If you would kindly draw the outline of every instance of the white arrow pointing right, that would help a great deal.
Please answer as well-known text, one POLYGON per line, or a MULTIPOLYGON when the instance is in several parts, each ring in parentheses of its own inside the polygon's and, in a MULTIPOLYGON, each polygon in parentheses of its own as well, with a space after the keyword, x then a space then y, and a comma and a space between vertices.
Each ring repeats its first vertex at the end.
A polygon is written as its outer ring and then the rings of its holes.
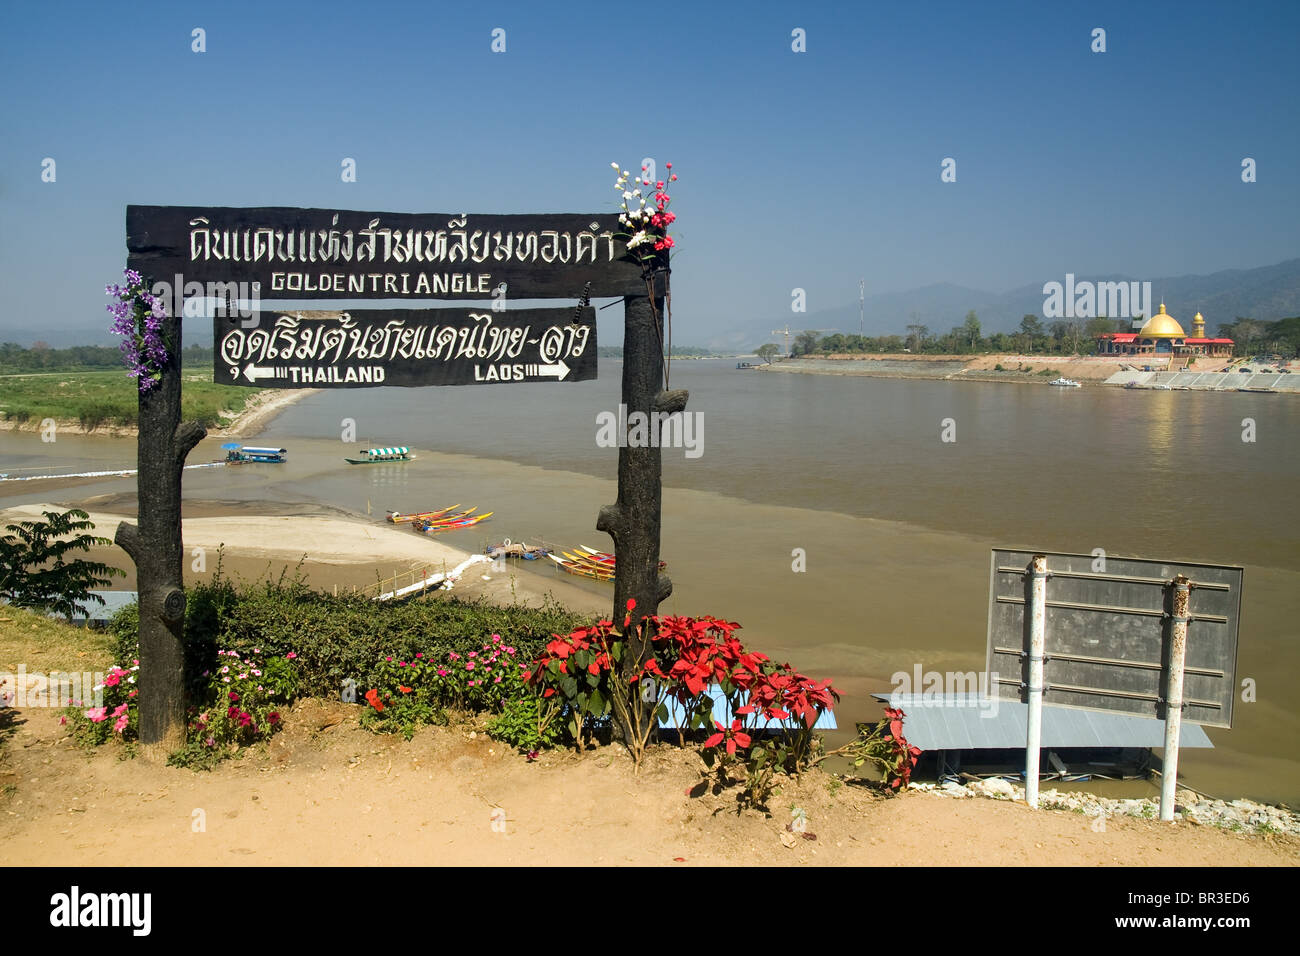
POLYGON ((539 365, 537 374, 542 376, 553 375, 557 377, 557 380, 563 380, 571 370, 562 359, 558 364, 550 365, 539 365))

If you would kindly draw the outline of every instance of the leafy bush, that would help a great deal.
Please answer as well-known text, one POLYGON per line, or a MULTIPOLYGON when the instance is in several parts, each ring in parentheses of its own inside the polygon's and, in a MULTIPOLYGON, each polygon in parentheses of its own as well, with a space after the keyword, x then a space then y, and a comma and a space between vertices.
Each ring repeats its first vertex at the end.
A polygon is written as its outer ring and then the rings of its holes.
MULTIPOLYGON (((441 599, 427 602, 378 603, 361 596, 328 594, 312 591, 299 582, 266 581, 241 590, 216 573, 213 581, 187 589, 186 636, 186 670, 191 696, 203 689, 193 677, 212 667, 218 647, 235 650, 244 655, 259 647, 265 654, 282 656, 295 651, 302 694, 337 699, 346 681, 353 680, 358 687, 376 687, 383 676, 382 666, 388 657, 407 662, 421 658, 442 659, 452 652, 465 656, 480 649, 495 634, 506 634, 521 657, 532 658, 555 632, 566 633, 587 619, 552 602, 541 608, 492 605, 480 600, 441 599)), ((136 658, 138 614, 133 606, 120 612, 112 624, 119 657, 136 658)))
POLYGON ((903 734, 904 711, 887 707, 883 718, 875 724, 861 723, 857 725, 858 737, 845 748, 857 768, 870 761, 882 772, 888 792, 897 792, 910 782, 910 775, 922 752, 918 747, 909 745, 903 734))
POLYGON ((560 711, 559 704, 542 700, 538 694, 526 690, 518 696, 506 699, 501 714, 489 721, 487 728, 489 735, 533 757, 537 751, 558 746, 563 741, 563 727, 558 719, 560 711))
POLYGON ((61 613, 70 620, 79 606, 105 602, 91 590, 111 583, 113 577, 124 576, 124 572, 103 563, 78 559, 66 560, 69 554, 88 551, 94 546, 111 545, 111 540, 85 533, 95 528, 87 513, 76 508, 65 512, 43 511, 45 520, 30 520, 8 525, 6 530, 11 533, 0 536, 0 596, 18 606, 61 613))
POLYGON ((139 669, 139 660, 134 660, 130 668, 114 665, 110 666, 103 683, 94 687, 92 691, 102 693, 101 704, 94 707, 94 701, 72 701, 60 723, 72 722, 72 735, 80 743, 92 746, 102 744, 115 737, 123 741, 133 741, 138 735, 138 690, 136 686, 136 673, 139 669))
POLYGON ((259 647, 243 656, 236 650, 217 650, 215 666, 199 675, 205 682, 203 694, 192 698, 188 707, 187 746, 169 759, 169 763, 206 768, 239 748, 267 739, 280 728, 282 720, 280 710, 290 704, 297 694, 298 678, 293 662, 297 655, 292 652, 282 656, 265 655, 259 647))

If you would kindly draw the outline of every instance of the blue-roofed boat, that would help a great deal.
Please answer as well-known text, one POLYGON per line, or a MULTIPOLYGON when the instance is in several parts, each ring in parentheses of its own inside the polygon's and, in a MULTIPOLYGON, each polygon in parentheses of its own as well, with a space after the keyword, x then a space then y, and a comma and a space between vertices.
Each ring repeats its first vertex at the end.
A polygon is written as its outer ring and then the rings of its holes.
POLYGON ((400 462, 412 460, 416 457, 411 454, 409 448, 404 446, 387 447, 364 449, 359 453, 364 457, 356 458, 345 457, 345 461, 351 464, 384 463, 400 462))
POLYGON ((286 459, 287 449, 281 448, 242 446, 237 443, 226 443, 221 446, 227 453, 226 461, 232 463, 247 462, 284 463, 286 459))

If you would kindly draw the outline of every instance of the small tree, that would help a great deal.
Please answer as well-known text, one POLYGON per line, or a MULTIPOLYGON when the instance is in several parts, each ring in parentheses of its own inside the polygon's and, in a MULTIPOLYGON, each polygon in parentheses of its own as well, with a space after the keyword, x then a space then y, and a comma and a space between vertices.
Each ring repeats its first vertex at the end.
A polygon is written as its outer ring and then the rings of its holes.
POLYGON ((780 347, 772 342, 759 346, 756 352, 757 356, 765 360, 768 364, 772 363, 773 358, 780 354, 780 347))
POLYGON ((124 576, 124 572, 107 564, 74 558, 67 561, 68 554, 88 551, 95 546, 111 546, 112 540, 86 533, 95 527, 86 512, 75 509, 63 513, 44 512, 45 520, 25 521, 8 525, 6 531, 11 532, 0 539, 0 596, 18 606, 51 611, 64 615, 70 621, 78 607, 91 603, 104 604, 103 598, 90 592, 92 588, 106 586, 116 576, 124 576))

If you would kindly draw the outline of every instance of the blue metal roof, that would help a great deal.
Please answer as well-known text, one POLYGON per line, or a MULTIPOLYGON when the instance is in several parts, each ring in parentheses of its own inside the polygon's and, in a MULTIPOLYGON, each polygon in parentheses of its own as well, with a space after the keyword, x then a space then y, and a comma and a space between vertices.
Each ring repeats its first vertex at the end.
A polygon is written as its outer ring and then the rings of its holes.
MULTIPOLYGON (((937 696, 873 694, 874 698, 904 711, 904 733, 909 743, 926 750, 1024 749, 1026 742, 1028 704, 1001 699, 995 700, 972 694, 953 694, 937 696)), ((1041 745, 1045 748, 1101 747, 1164 748, 1164 721, 1152 718, 1043 704, 1041 745)), ((1210 748, 1214 746, 1201 726, 1184 722, 1181 729, 1180 748, 1210 748)))
POLYGON ((86 606, 79 607, 72 620, 76 622, 88 620, 92 623, 106 623, 122 608, 137 602, 139 594, 135 591, 123 591, 95 590, 90 593, 100 596, 106 603, 101 605, 90 601, 86 606))
MULTIPOLYGON (((785 720, 766 720, 758 714, 739 715, 746 730, 773 731, 795 728, 802 723, 795 715, 785 720)), ((713 699, 712 719, 726 727, 730 727, 733 717, 730 712, 727 700, 719 685, 711 684, 705 692, 713 699)), ((664 702, 668 709, 668 716, 658 722, 660 727, 676 729, 686 722, 684 708, 672 698, 664 702)), ((820 715, 814 725, 814 729, 838 729, 833 711, 826 711, 820 715)), ((742 705, 747 696, 742 692, 741 697, 742 705)))

